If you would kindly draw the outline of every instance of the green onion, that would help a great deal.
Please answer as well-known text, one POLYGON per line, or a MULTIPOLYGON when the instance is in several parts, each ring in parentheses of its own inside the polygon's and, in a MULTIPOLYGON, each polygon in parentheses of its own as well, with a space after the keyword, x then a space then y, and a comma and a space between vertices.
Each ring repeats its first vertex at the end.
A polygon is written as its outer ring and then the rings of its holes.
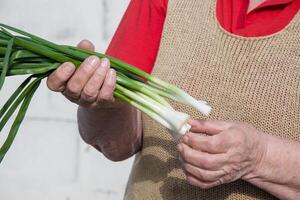
POLYGON ((4 143, 0 149, 0 163, 1 163, 5 155, 9 149, 12 144, 15 137, 22 122, 24 118, 29 105, 34 94, 38 87, 39 87, 41 80, 38 78, 29 85, 26 89, 23 94, 26 94, 24 98, 23 99, 19 97, 22 102, 22 104, 16 117, 13 123, 7 138, 6 139, 4 143))
POLYGON ((59 45, 34 35, 10 26, 0 23, 0 93, 3 83, 5 87, 5 78, 11 76, 30 75, 16 90, 3 106, 0 111, 0 132, 4 127, 19 107, 19 109, 13 124, 3 145, 0 149, 0 163, 11 146, 15 137, 24 118, 30 102, 42 79, 46 78, 52 71, 56 69, 64 62, 72 62, 77 68, 87 58, 93 55, 102 58, 108 58, 111 63, 111 67, 117 71, 117 82, 114 96, 119 99, 138 109, 168 129, 174 138, 178 139, 192 128, 188 123, 190 117, 188 114, 176 111, 165 98, 171 99, 193 107, 206 116, 210 113, 211 107, 204 101, 197 100, 181 89, 175 86, 157 78, 129 64, 110 56, 66 45, 59 45))
POLYGON ((12 49, 14 42, 14 37, 13 37, 9 40, 5 54, 4 60, 3 62, 3 66, 1 71, 0 80, 0 91, 2 87, 3 86, 7 71, 8 71, 8 68, 10 60, 10 56, 12 52, 13 49, 12 49))

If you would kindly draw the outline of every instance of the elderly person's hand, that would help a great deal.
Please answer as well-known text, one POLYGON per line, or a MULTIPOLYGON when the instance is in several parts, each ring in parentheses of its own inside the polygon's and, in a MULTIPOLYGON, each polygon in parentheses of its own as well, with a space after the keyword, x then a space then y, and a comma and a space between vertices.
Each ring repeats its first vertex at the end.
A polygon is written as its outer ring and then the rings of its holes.
POLYGON ((236 122, 212 121, 201 120, 199 121, 194 120, 189 124, 193 125, 191 131, 182 138, 178 146, 183 169, 186 174, 187 180, 190 184, 202 188, 210 188, 222 184, 232 182, 238 179, 247 177, 257 166, 260 162, 265 152, 265 144, 258 130, 249 124, 236 122))
MULTIPOLYGON (((114 101, 113 92, 115 88, 116 82, 116 74, 115 70, 111 69, 109 60, 105 58, 101 60, 96 56, 89 56, 80 66, 76 71, 75 65, 69 62, 64 63, 57 69, 51 74, 47 80, 47 84, 50 90, 57 92, 61 92, 66 98, 75 103, 81 106, 91 108, 95 108, 103 106, 104 103, 109 104, 114 101)), ((78 45, 78 47, 87 50, 94 51, 95 47, 90 41, 86 40, 82 40, 78 45)))
MULTIPOLYGON (((116 84, 116 71, 112 69, 108 58, 100 59, 96 56, 91 56, 84 60, 77 70, 73 63, 68 62, 64 63, 49 76, 47 82, 49 89, 56 92, 60 92, 70 101, 79 105, 78 110, 78 124, 80 135, 85 142, 93 146, 111 160, 116 161, 120 161, 128 158, 141 149, 142 143, 142 135, 141 114, 125 103, 114 99, 114 91, 116 84)), ((95 48, 93 44, 87 40, 82 40, 78 45, 79 48, 94 51, 95 48)))

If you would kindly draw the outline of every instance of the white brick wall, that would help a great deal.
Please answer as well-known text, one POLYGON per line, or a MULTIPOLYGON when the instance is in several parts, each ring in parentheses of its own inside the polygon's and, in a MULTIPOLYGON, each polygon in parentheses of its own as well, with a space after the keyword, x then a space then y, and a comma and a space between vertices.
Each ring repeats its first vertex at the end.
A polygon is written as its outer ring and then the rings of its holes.
MULTIPOLYGON (((83 143, 78 134, 76 120, 76 106, 71 104, 59 94, 49 92, 44 83, 37 92, 31 105, 26 119, 17 136, 15 142, 0 167, 0 200, 54 200, 97 200, 101 199, 110 200, 121 199, 125 188, 131 165, 132 159, 119 163, 114 163, 107 160, 98 152, 83 143)), ((129 1, 129 0, 30 0, 23 1, 16 0, 0 0, 0 21, 29 31, 56 42, 75 45, 80 40, 84 38, 92 40, 96 45, 98 51, 103 51, 107 46, 129 1)), ((21 78, 10 78, 6 83, 5 87, 0 96, 0 105, 2 105, 6 95, 11 94, 12 90, 20 83, 21 78)), ((8 132, 7 128, 0 133, 0 140, 8 132)))

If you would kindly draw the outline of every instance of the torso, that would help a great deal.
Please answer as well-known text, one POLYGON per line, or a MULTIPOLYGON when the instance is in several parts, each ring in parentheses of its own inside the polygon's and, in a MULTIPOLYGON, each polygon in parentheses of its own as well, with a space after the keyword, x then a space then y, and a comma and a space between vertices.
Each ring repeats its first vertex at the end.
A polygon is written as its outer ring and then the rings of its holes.
MULTIPOLYGON (((213 108, 213 111, 209 118, 223 120, 236 120, 251 123, 259 129, 267 133, 300 141, 300 14, 296 15, 289 25, 281 31, 270 36, 255 38, 246 38, 234 35, 222 29, 215 17, 215 1, 207 0, 200 1, 194 0, 185 1, 177 0, 169 0, 168 11, 159 53, 154 69, 153 75, 178 86, 190 93, 194 97, 208 101, 213 108)), ((177 158, 176 144, 165 129, 144 115, 144 142, 142 151, 136 157, 126 192, 125 199, 186 200, 201 199, 205 200, 234 199, 244 200, 249 199, 275 199, 273 196, 243 181, 238 181, 207 190, 203 190, 189 185, 186 181, 177 158)), ((175 108, 183 112, 187 112, 195 118, 204 118, 200 114, 188 107, 175 103, 175 108)))

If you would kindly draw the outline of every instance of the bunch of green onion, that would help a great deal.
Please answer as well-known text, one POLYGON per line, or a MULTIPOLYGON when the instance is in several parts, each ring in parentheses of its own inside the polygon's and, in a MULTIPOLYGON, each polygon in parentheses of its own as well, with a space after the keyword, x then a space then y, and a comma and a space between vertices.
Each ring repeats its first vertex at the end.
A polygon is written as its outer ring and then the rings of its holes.
POLYGON ((25 75, 29 75, 10 97, 3 106, 0 111, 0 133, 8 121, 18 108, 16 116, 6 139, 0 150, 0 162, 1 162, 11 145, 17 133, 21 123, 25 115, 31 100, 41 81, 57 68, 64 62, 72 62, 78 67, 88 56, 95 55, 101 58, 108 58, 111 63, 111 67, 117 71, 117 84, 114 93, 115 97, 135 107, 170 130, 174 137, 178 137, 185 134, 191 128, 188 122, 190 117, 188 114, 176 111, 172 107, 167 101, 165 97, 193 107, 205 115, 209 114, 211 110, 210 106, 204 101, 198 101, 182 90, 175 86, 163 81, 144 72, 131 65, 106 55, 81 49, 75 47, 63 45, 59 45, 18 29, 4 24, 0 24, 0 92, 6 77, 10 76, 25 75))

